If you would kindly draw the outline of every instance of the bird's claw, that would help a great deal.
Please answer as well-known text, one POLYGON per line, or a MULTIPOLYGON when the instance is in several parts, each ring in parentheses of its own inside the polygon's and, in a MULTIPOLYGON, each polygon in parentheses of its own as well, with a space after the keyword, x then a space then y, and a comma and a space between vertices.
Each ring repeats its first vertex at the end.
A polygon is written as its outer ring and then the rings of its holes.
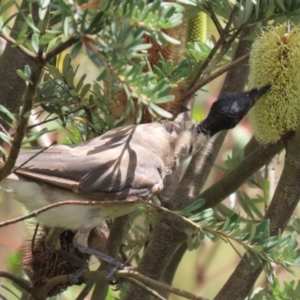
POLYGON ((68 277, 69 281, 71 284, 80 285, 83 283, 82 274, 85 272, 89 271, 89 268, 87 264, 83 264, 79 269, 74 272, 70 274, 68 274, 68 277))

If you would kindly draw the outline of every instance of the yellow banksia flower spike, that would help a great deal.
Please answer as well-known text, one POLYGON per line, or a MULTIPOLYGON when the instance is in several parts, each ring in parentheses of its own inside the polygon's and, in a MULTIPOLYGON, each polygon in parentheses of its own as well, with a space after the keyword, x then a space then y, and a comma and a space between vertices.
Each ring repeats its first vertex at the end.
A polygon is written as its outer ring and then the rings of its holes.
POLYGON ((288 33, 288 27, 286 23, 275 27, 270 27, 255 40, 252 46, 249 62, 250 66, 249 83, 249 88, 258 87, 270 84, 272 89, 259 100, 249 113, 250 122, 253 128, 256 139, 262 144, 274 143, 279 140, 285 135, 296 130, 300 123, 300 39, 300 27, 294 26, 288 33))
POLYGON ((207 31, 207 17, 205 13, 202 12, 198 12, 196 16, 188 20, 187 29, 187 42, 193 42, 200 41, 204 43, 206 41, 207 31))

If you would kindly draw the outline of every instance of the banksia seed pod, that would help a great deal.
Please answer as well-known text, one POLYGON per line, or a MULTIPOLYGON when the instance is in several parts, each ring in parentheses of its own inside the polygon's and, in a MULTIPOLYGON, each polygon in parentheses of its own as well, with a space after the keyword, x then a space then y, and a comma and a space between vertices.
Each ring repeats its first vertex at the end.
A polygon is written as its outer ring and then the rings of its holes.
POLYGON ((257 38, 253 43, 249 61, 250 66, 249 83, 249 88, 266 85, 270 84, 272 86, 270 91, 259 100, 249 113, 250 122, 254 130, 254 134, 257 140, 262 144, 274 143, 290 133, 295 131, 299 125, 300 121, 300 50, 300 28, 296 26, 287 33, 287 23, 276 27, 270 27, 257 38))
MULTIPOLYGON (((72 261, 56 253, 51 253, 46 249, 45 242, 50 230, 50 228, 41 225, 34 240, 27 240, 23 242, 19 250, 22 256, 22 266, 28 275, 33 289, 38 289, 43 287, 50 279, 59 275, 67 275, 72 274, 79 269, 78 263, 72 261)), ((89 246, 97 251, 103 252, 105 248, 107 239, 109 232, 104 222, 101 226, 93 229, 89 237, 89 246)), ((60 243, 62 248, 68 252, 75 255, 82 260, 88 262, 90 258, 90 255, 81 252, 74 247, 73 242, 74 232, 67 230, 60 234, 60 243)), ((58 295, 68 288, 72 284, 68 282, 60 283, 59 282, 49 290, 47 296, 50 297, 54 297, 58 295)))

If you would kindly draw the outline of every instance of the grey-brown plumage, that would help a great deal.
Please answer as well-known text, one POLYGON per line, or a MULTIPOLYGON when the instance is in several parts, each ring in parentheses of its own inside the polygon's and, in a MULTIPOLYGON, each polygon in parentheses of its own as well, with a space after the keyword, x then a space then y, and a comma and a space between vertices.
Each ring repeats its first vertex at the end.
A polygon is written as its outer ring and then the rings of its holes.
MULTIPOLYGON (((213 105, 207 118, 199 124, 188 122, 175 123, 166 121, 159 123, 146 124, 127 126, 114 129, 85 143, 73 147, 65 146, 54 146, 30 160, 28 160, 40 150, 26 150, 21 152, 18 158, 16 166, 28 162, 7 178, 1 182, 2 188, 10 192, 13 197, 25 205, 30 211, 35 210, 54 203, 67 200, 96 200, 100 201, 111 200, 147 200, 154 196, 164 200, 170 199, 178 185, 178 177, 175 171, 187 158, 203 148, 211 136, 222 130, 233 128, 247 113, 261 95, 267 92, 270 86, 245 92, 229 94, 219 98, 213 105), (176 179, 172 179, 176 174, 176 179)), ((46 211, 37 217, 40 222, 50 227, 66 228, 75 230, 80 229, 86 233, 105 219, 112 218, 128 213, 137 208, 138 204, 126 203, 104 203, 98 206, 80 206, 72 205, 62 206, 46 211)))

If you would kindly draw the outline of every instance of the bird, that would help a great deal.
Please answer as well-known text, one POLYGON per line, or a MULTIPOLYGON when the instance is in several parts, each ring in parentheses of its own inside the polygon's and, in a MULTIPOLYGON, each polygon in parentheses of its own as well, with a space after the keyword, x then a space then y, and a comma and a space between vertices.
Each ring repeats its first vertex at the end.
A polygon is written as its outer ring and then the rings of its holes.
POLYGON ((66 205, 53 208, 42 213, 37 216, 37 221, 53 229, 46 241, 47 248, 76 261, 74 257, 60 248, 58 237, 61 232, 66 229, 76 231, 73 242, 75 247, 81 251, 93 255, 112 264, 116 264, 115 260, 104 254, 96 251, 88 247, 87 242, 90 231, 102 222, 134 211, 140 204, 135 200, 148 201, 155 197, 163 201, 169 200, 179 184, 167 184, 185 160, 203 148, 212 136, 223 130, 234 128, 248 112, 261 96, 267 93, 272 86, 268 85, 260 88, 254 88, 249 91, 229 93, 218 98, 212 105, 207 117, 200 123, 189 121, 164 121, 145 124, 129 125, 113 129, 100 136, 75 146, 57 145, 51 147, 42 152, 38 149, 22 150, 19 155, 15 166, 16 170, 0 183, 0 188, 8 193, 11 197, 20 202, 30 211, 38 210, 48 205, 68 200, 83 201, 99 201, 99 206, 66 205))

